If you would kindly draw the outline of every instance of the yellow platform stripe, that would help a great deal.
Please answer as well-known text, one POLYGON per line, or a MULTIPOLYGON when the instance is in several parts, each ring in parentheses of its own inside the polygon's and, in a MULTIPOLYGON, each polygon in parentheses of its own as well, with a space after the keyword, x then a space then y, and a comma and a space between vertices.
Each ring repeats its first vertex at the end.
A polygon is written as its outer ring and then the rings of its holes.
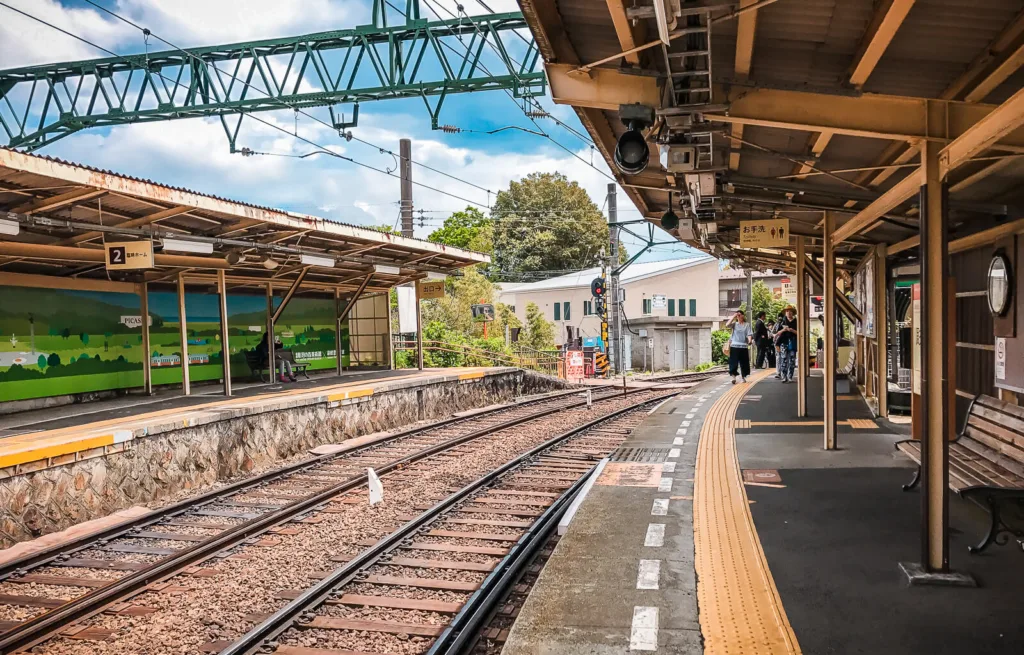
MULTIPOLYGON (((701 430, 696 465, 693 509, 699 619, 706 655, 753 655, 800 654, 801 650, 780 598, 755 528, 741 474, 735 445, 734 416, 742 397, 753 385, 738 385, 722 395, 710 409, 701 430)), ((763 371, 750 379, 755 383, 769 373, 763 371)))

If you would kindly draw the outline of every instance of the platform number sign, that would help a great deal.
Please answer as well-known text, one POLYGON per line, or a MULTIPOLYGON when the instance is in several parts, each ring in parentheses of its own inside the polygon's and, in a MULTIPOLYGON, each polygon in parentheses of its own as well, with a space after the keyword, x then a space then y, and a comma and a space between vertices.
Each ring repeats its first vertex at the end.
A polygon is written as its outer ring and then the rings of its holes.
POLYGON ((140 269, 150 269, 154 267, 153 248, 151 241, 108 242, 105 244, 106 258, 106 269, 111 270, 140 269))

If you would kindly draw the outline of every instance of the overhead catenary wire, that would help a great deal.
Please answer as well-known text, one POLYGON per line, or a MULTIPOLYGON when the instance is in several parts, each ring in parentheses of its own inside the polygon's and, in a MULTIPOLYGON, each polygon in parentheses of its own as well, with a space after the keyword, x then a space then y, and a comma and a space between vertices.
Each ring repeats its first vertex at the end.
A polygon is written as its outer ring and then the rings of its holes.
MULTIPOLYGON (((306 143, 318 149, 319 153, 308 153, 306 154, 326 154, 349 162, 361 167, 381 173, 401 180, 401 176, 359 161, 351 157, 332 152, 327 147, 285 129, 271 122, 262 119, 252 114, 246 114, 249 118, 306 143)), ((132 63, 130 59, 118 53, 97 44, 34 15, 12 6, 0 0, 0 5, 25 17, 54 29, 66 35, 128 63, 132 63)), ((484 208, 489 206, 414 180, 414 185, 484 208)), ((179 82, 168 78, 158 71, 154 73, 164 81, 187 90, 185 86, 179 82)), ((323 123, 333 130, 333 126, 323 123)))
MULTIPOLYGON (((614 177, 598 168, 546 133, 543 129, 526 111, 522 112, 546 138, 557 146, 610 180, 615 181, 614 177)), ((472 54, 459 35, 449 26, 449 30, 456 38, 468 55, 472 56, 472 54)), ((432 0, 422 0, 438 20, 444 21, 434 8, 432 0)), ((490 47, 494 48, 482 33, 476 23, 467 16, 467 20, 473 25, 476 31, 490 47)), ((519 105, 510 91, 504 89, 506 94, 519 109, 519 105)), ((449 44, 439 40, 439 44, 451 50, 455 51, 449 44)), ((460 18, 443 6, 439 6, 454 18, 460 18)), ((493 75, 482 63, 478 66, 489 75, 493 75)))

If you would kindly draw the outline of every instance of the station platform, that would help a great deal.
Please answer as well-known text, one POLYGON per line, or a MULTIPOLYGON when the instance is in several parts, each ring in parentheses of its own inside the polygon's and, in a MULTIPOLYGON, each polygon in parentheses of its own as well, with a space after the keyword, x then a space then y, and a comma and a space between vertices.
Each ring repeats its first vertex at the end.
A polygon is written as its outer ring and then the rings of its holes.
POLYGON ((231 398, 225 398, 218 389, 186 396, 179 392, 165 391, 152 397, 134 395, 95 403, 39 409, 0 417, 0 471, 17 467, 19 471, 62 464, 103 448, 116 447, 139 438, 249 415, 319 404, 330 404, 412 386, 429 385, 461 380, 470 380, 517 371, 509 366, 447 369, 354 371, 339 375, 323 375, 289 384, 253 384, 241 386, 231 398))
POLYGON ((1024 624, 1019 619, 1020 590, 1024 584, 1024 556, 1015 542, 972 556, 966 551, 988 527, 982 511, 953 495, 950 500, 952 569, 972 574, 979 587, 909 587, 897 564, 920 559, 920 494, 900 490, 912 478, 913 467, 892 445, 907 436, 908 426, 875 419, 859 395, 838 400, 839 450, 822 450, 821 377, 808 379, 809 418, 796 418, 796 387, 758 371, 748 384, 731 385, 728 376, 716 376, 659 407, 622 447, 632 461, 610 461, 584 501, 539 578, 505 644, 504 655, 566 655, 655 651, 690 654, 861 653, 1003 653, 1024 651, 1024 624))

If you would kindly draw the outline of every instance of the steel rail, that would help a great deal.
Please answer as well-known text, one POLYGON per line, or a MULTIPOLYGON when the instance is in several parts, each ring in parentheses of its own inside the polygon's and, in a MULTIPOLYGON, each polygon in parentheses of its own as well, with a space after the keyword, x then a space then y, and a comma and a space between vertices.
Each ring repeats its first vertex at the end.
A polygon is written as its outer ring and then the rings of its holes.
MULTIPOLYGON (((674 395, 676 391, 630 405, 590 421, 550 439, 484 475, 438 503, 335 570, 226 648, 218 655, 253 655, 264 652, 263 648, 286 631, 296 626, 306 612, 322 604, 334 594, 335 589, 351 582, 365 569, 375 564, 428 524, 438 519, 448 510, 486 486, 547 450, 602 423, 613 420, 648 404, 659 402, 674 395)), ((579 480, 571 489, 578 488, 579 480)))
MULTIPOLYGON (((244 541, 296 516, 312 510, 336 496, 363 485, 367 480, 367 474, 362 474, 339 483, 322 491, 290 503, 218 534, 155 563, 150 567, 134 572, 23 623, 0 634, 0 654, 5 655, 25 650, 48 639, 71 623, 88 618, 123 600, 151 584, 173 576, 221 551, 237 546, 244 541)), ((375 469, 378 474, 385 474, 475 439, 556 413, 584 406, 586 401, 582 400, 566 405, 547 409, 458 436, 388 463, 375 469)), ((592 401, 599 402, 619 397, 616 392, 592 401)), ((470 421, 482 415, 478 414, 466 418, 470 421)), ((636 388, 633 393, 650 390, 636 388)))

